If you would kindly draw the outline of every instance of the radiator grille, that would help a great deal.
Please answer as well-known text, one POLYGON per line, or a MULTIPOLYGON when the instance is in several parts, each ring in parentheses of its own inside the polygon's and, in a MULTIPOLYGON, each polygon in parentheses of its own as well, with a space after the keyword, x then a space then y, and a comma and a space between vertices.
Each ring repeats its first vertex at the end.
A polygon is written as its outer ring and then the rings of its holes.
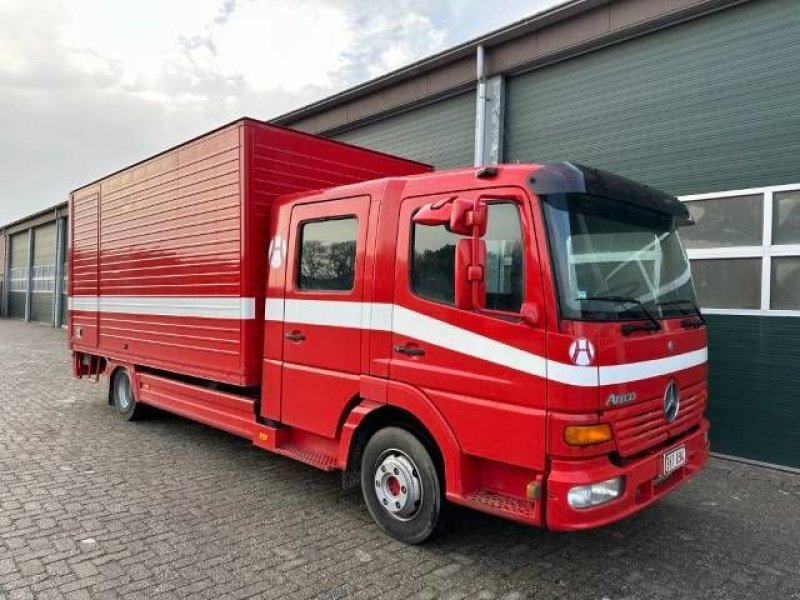
POLYGON ((614 431, 619 454, 626 457, 637 454, 661 443, 681 433, 700 422, 705 411, 706 399, 706 392, 702 385, 682 390, 678 418, 673 422, 668 422, 664 415, 663 397, 659 396, 631 406, 621 408, 609 413, 614 431))

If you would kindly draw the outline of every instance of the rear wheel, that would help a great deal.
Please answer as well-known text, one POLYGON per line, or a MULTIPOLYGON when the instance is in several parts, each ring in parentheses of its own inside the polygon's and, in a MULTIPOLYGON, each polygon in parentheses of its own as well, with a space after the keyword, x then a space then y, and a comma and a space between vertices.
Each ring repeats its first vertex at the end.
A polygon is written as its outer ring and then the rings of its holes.
POLYGON ((436 466, 429 452, 419 438, 408 431, 397 427, 387 427, 376 432, 366 445, 362 459, 361 472, 362 491, 369 512, 381 529, 398 540, 412 544, 423 543, 439 530, 445 504, 443 489, 436 466))
POLYGON ((126 368, 119 368, 114 373, 111 382, 111 389, 112 401, 120 418, 126 421, 132 421, 141 417, 144 409, 136 403, 130 376, 126 368))

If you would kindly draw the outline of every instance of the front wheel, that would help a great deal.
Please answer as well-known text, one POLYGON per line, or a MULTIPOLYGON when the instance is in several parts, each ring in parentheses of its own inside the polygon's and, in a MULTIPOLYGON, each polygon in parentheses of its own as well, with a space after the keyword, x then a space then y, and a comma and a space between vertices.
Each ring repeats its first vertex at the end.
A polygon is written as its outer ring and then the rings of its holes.
POLYGON ((361 483, 363 495, 370 514, 382 530, 398 540, 411 544, 423 543, 438 531, 442 519, 445 501, 439 475, 429 452, 421 441, 409 431, 396 427, 387 427, 376 432, 368 442, 363 453, 361 468, 361 483))

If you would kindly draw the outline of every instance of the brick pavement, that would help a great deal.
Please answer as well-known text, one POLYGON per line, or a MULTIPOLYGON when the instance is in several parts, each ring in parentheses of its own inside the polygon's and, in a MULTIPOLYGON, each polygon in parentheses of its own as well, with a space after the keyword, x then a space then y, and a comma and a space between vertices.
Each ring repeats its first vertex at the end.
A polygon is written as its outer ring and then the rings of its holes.
POLYGON ((459 599, 583 598, 601 600, 665 598, 759 598, 800 600, 800 476, 715 459, 703 474, 644 513, 605 529, 577 534, 553 534, 465 510, 456 510, 448 535, 424 547, 407 547, 382 535, 372 523, 358 493, 342 493, 337 477, 253 448, 247 441, 161 412, 143 422, 121 423, 106 403, 106 386, 71 380, 63 333, 43 326, 0 321, 0 598, 335 598, 459 599))

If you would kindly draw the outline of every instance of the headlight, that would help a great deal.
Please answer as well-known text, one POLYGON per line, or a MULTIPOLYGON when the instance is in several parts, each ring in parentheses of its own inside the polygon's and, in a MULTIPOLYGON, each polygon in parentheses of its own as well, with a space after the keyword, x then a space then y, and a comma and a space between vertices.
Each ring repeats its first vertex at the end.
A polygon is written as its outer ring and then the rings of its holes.
POLYGON ((570 507, 579 509, 591 507, 606 503, 617 498, 622 494, 623 488, 623 477, 619 477, 588 485, 574 487, 569 490, 568 495, 568 503, 570 507))

